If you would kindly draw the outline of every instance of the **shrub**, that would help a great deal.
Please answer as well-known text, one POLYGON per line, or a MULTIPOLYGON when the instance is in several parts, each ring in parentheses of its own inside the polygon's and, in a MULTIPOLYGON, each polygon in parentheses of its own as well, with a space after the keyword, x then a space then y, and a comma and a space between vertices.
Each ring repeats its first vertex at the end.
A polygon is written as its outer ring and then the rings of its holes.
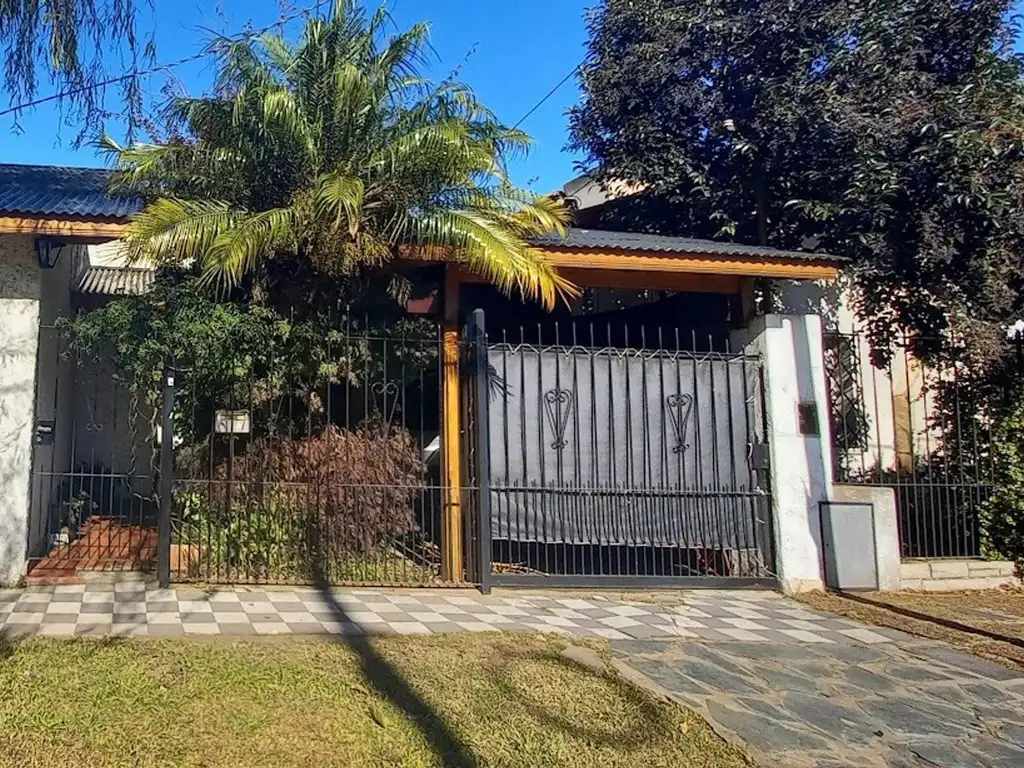
POLYGON ((995 488, 991 497, 982 508, 983 553, 990 559, 1006 559, 1015 561, 1020 565, 1024 564, 1024 389, 1019 388, 1012 395, 1011 405, 996 426, 992 441, 992 454, 999 458, 995 463, 995 488))
POLYGON ((317 435, 298 439, 270 437, 255 439, 236 457, 214 456, 211 476, 209 454, 194 451, 184 462, 186 471, 195 470, 193 477, 211 477, 204 494, 184 498, 181 542, 198 546, 205 561, 215 557, 220 564, 211 567, 281 575, 289 570, 294 578, 315 578, 333 563, 379 553, 403 537, 417 532, 416 505, 424 489, 424 465, 415 441, 407 431, 372 422, 351 432, 331 425, 317 435))

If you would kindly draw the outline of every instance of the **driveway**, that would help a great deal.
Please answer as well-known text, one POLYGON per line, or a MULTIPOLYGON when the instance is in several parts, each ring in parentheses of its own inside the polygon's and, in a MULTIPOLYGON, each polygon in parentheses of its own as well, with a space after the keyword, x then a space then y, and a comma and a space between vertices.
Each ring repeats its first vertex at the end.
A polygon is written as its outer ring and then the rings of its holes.
POLYGON ((856 642, 815 643, 735 642, 710 643, 651 640, 612 641, 613 654, 628 674, 640 672, 640 682, 701 714, 722 737, 745 748, 762 765, 783 768, 881 766, 896 768, 984 768, 1024 766, 1024 677, 1008 669, 955 650, 944 643, 906 639, 867 646, 856 642))

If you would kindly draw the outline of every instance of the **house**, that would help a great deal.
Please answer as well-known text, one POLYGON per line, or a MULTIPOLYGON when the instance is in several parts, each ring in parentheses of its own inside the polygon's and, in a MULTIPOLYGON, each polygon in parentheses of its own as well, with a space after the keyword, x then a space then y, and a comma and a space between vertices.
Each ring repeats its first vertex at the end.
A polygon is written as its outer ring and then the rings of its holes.
MULTIPOLYGON (((998 585, 1014 572, 1011 563, 982 563, 981 507, 992 491, 992 460, 987 442, 993 425, 980 415, 963 383, 963 364, 947 361, 927 363, 914 354, 913 339, 906 337, 894 344, 886 360, 878 363, 869 336, 856 315, 857 290, 852 281, 841 276, 833 280, 775 281, 776 298, 786 314, 812 314, 822 318, 824 371, 828 396, 833 484, 830 500, 853 504, 868 501, 890 521, 890 539, 897 539, 903 566, 877 569, 882 586, 894 588, 968 588, 998 585)), ((574 209, 576 220, 598 228, 614 214, 617 201, 643 193, 641 188, 621 181, 605 187, 586 174, 567 183, 558 194, 574 209)))
MULTIPOLYGON (((436 383, 443 465, 439 478, 437 536, 420 524, 417 535, 439 552, 434 579, 485 584, 652 586, 779 584, 792 591, 822 586, 822 550, 819 503, 832 497, 827 384, 822 367, 822 327, 816 315, 755 316, 752 299, 755 280, 831 281, 842 261, 823 254, 581 228, 534 244, 585 293, 579 302, 550 315, 499 294, 455 262, 433 266, 438 275, 441 372, 436 383)), ((51 555, 73 551, 84 538, 65 523, 68 505, 86 503, 134 559, 151 565, 156 534, 154 493, 142 482, 129 484, 129 493, 102 489, 135 478, 151 483, 159 476, 154 418, 119 402, 111 370, 61 358, 54 320, 112 295, 145 291, 152 273, 120 263, 108 244, 121 234, 140 202, 107 196, 104 170, 0 165, 0 414, 0 581, 14 582, 51 555), (92 390, 112 403, 106 412, 88 397, 92 390), (85 476, 100 484, 101 491, 81 492, 85 476)), ((127 565, 105 549, 98 567, 127 565)), ((178 543, 186 559, 201 556, 201 546, 178 543)))

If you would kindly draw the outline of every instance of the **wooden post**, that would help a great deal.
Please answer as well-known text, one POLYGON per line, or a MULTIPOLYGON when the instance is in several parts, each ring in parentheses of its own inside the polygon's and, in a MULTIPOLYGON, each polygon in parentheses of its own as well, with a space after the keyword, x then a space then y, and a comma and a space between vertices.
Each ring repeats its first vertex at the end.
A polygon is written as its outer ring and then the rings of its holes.
POLYGON ((442 406, 441 420, 443 463, 442 578, 447 581, 463 581, 463 528, 461 499, 462 471, 461 448, 461 411, 459 357, 459 277, 456 266, 446 266, 444 289, 442 406))

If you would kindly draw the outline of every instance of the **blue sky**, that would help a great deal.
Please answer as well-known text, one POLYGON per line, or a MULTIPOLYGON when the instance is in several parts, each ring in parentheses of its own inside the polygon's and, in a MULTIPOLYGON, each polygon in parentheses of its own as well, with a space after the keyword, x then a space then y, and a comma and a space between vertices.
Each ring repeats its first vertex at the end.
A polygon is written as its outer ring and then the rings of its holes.
MULTIPOLYGON (((479 97, 507 123, 516 123, 584 58, 586 35, 584 16, 589 0, 391 0, 395 21, 402 29, 420 20, 432 23, 431 42, 439 57, 428 74, 443 78, 475 48, 462 67, 459 77, 475 89, 479 97)), ((201 50, 209 28, 225 34, 238 34, 249 21, 257 28, 272 23, 279 15, 278 0, 222 0, 218 3, 191 0, 153 0, 155 11, 143 15, 143 30, 156 29, 157 56, 159 63, 180 59, 201 50)), ((564 150, 568 138, 566 110, 580 98, 575 78, 566 83, 521 126, 536 139, 532 153, 513 168, 515 180, 542 192, 554 190, 574 176, 574 156, 564 150)), ((0 162, 102 166, 102 161, 89 146, 75 151, 71 145, 77 131, 72 127, 61 127, 58 108, 44 104, 21 116, 22 134, 13 133, 10 117, 0 118, 0 162)), ((207 59, 176 69, 175 74, 192 93, 203 91, 211 81, 212 72, 207 59)), ((148 89, 156 98, 167 77, 158 74, 147 82, 148 89)), ((316 0, 298 0, 297 7, 310 7, 316 0)), ((116 136, 119 128, 111 123, 107 130, 116 136)), ((118 95, 112 89, 107 98, 112 104, 118 95)), ((44 84, 39 95, 45 95, 53 89, 44 84)), ((298 25, 288 27, 293 34, 298 25)))

